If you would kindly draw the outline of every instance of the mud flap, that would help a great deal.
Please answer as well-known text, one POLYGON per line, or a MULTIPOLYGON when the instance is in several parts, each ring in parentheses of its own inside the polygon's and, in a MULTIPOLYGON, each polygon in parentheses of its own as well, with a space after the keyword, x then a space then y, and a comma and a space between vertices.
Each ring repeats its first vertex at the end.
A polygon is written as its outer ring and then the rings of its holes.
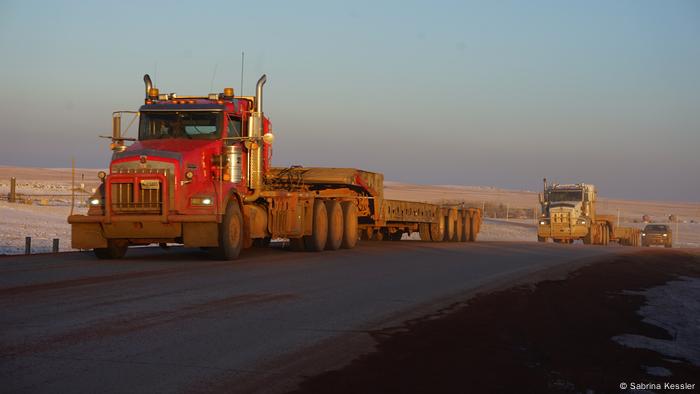
POLYGON ((75 249, 82 249, 105 248, 107 247, 107 240, 104 236, 100 223, 72 223, 71 236, 71 246, 75 249))

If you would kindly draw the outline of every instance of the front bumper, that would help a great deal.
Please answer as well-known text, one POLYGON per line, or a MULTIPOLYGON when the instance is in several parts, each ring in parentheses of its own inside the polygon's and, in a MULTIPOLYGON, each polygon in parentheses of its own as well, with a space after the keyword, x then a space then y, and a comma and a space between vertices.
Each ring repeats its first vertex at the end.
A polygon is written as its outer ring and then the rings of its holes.
POLYGON ((671 243, 670 237, 663 237, 662 235, 648 234, 646 236, 642 236, 642 241, 643 245, 666 245, 671 243))
POLYGON ((579 239, 583 238, 588 234, 589 230, 588 226, 582 225, 563 225, 546 223, 548 224, 538 224, 538 237, 544 238, 563 239, 579 239))
POLYGON ((162 242, 181 242, 187 246, 206 247, 218 245, 218 215, 114 215, 108 216, 70 215, 67 220, 72 226, 71 233, 72 247, 76 249, 106 248, 109 239, 120 239, 127 240, 134 244, 144 244, 162 242))

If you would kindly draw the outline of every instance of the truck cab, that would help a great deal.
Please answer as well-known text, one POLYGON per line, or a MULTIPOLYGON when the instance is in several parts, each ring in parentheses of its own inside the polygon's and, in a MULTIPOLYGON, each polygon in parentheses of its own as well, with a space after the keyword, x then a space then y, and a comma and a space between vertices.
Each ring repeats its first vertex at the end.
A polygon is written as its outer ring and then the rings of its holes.
POLYGON ((145 74, 146 97, 138 112, 118 111, 113 114, 112 157, 108 173, 102 172, 98 175, 102 182, 96 194, 90 198, 88 215, 72 215, 68 220, 73 226, 73 248, 93 249, 100 258, 117 258, 122 256, 129 245, 180 243, 190 246, 215 247, 220 244, 218 226, 226 212, 227 203, 233 198, 242 201, 254 202, 259 199, 264 174, 269 171, 272 137, 269 120, 262 114, 262 87, 266 80, 264 75, 258 82, 255 97, 235 96, 232 88, 205 96, 179 96, 175 93, 161 94, 154 88, 149 76, 145 74), (138 138, 122 137, 122 117, 129 113, 133 114, 132 123, 138 120, 138 138), (125 141, 134 141, 127 147, 125 141))
POLYGON ((571 243, 576 239, 584 238, 589 235, 591 222, 595 221, 595 205, 596 191, 594 186, 582 183, 576 184, 555 184, 547 185, 546 180, 544 190, 540 195, 541 213, 538 225, 538 240, 543 243, 547 238, 551 238, 556 242, 571 243))

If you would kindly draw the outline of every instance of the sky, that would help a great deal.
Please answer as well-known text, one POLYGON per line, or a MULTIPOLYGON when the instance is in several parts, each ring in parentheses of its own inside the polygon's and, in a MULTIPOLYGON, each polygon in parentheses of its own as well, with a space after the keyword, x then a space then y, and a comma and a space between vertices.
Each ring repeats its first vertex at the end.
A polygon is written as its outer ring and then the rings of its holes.
POLYGON ((399 1, 306 2, 302 1, 142 2, 0 1, 0 165, 68 167, 72 156, 80 167, 105 168, 109 160, 108 140, 97 137, 111 134, 111 111, 137 109, 143 102, 143 74, 149 73, 160 91, 200 95, 233 87, 241 93, 241 52, 245 52, 243 94, 252 95, 257 78, 267 73, 264 108, 275 133, 273 165, 353 167, 385 173, 385 179, 420 184, 478 185, 539 191, 543 177, 563 183, 595 183, 603 197, 700 202, 700 1, 399 1))

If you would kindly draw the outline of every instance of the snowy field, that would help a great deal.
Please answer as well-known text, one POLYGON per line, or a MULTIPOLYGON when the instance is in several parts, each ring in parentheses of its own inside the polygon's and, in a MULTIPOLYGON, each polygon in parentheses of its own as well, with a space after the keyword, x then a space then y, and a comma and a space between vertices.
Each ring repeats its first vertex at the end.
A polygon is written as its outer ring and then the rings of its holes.
MULTIPOLYGON (((19 254, 25 252, 25 237, 32 236, 32 253, 40 253, 51 252, 53 239, 58 238, 61 251, 70 250, 70 227, 67 222, 67 218, 70 212, 70 206, 46 206, 11 203, 0 201, 0 254, 19 254)), ((84 213, 85 209, 74 209, 74 213, 84 213)))
MULTIPOLYGON (((17 192, 31 198, 32 204, 0 202, 0 254, 13 254, 24 253, 26 236, 32 237, 32 253, 51 252, 53 238, 59 238, 60 251, 70 250, 70 227, 66 220, 70 212, 71 169, 33 168, 0 166, 0 196, 6 197, 10 187, 10 177, 17 177, 17 192)), ((441 186, 415 185, 386 181, 384 197, 404 200, 434 202, 444 199, 505 203, 513 207, 527 208, 536 205, 536 193, 528 191, 508 190, 474 186, 441 186)), ((601 205, 608 212, 622 211, 622 225, 628 226, 643 227, 641 223, 626 223, 627 219, 639 217, 643 214, 649 214, 656 218, 662 218, 669 213, 677 214, 683 222, 678 224, 678 231, 674 231, 675 247, 700 247, 700 203, 655 202, 651 201, 626 201, 602 200, 601 205)), ((536 241, 536 225, 532 219, 513 219, 507 220, 485 218, 478 239, 482 241, 536 241)), ((79 169, 75 170, 75 187, 89 193, 98 186, 97 169, 79 169)), ((85 195, 75 197, 80 207, 75 208, 75 213, 85 213, 85 195)), ((419 239, 417 232, 410 238, 419 239)))

